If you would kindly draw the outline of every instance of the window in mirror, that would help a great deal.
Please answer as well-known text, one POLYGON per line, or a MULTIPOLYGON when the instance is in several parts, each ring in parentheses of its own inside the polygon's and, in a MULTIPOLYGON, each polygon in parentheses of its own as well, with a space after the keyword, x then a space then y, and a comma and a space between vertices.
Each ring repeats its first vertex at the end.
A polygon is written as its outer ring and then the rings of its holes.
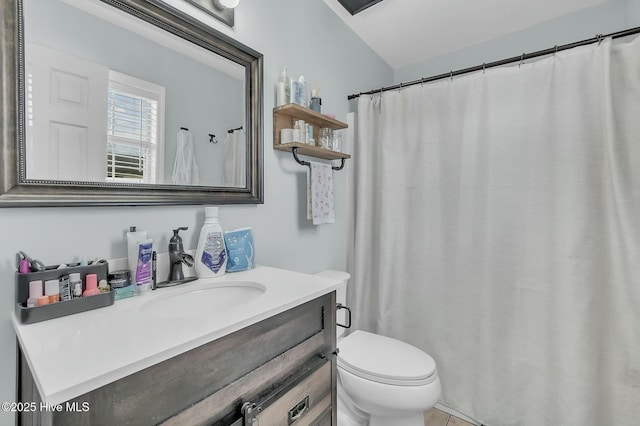
POLYGON ((164 182, 162 153, 164 148, 164 136, 162 131, 164 119, 164 107, 165 87, 110 70, 107 100, 107 180, 115 182, 146 183, 164 182))

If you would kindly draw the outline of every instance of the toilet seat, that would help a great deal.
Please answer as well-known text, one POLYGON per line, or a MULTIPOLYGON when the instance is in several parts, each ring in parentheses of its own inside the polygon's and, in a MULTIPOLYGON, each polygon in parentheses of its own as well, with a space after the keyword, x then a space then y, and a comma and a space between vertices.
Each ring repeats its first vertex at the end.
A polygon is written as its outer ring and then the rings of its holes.
POLYGON ((435 361, 429 355, 417 348, 407 343, 391 338, 358 330, 342 340, 339 345, 338 367, 364 379, 370 380, 378 383, 403 386, 419 386, 431 383, 437 379, 437 375, 435 361))

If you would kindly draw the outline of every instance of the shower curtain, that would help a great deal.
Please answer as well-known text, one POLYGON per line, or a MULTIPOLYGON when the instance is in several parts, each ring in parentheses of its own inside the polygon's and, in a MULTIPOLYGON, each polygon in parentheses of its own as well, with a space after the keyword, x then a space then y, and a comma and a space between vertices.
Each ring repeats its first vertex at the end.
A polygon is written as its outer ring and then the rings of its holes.
POLYGON ((244 130, 240 129, 227 134, 224 144, 224 166, 223 183, 225 186, 238 187, 245 187, 245 164, 246 139, 244 130))
POLYGON ((640 41, 617 43, 605 39, 601 43, 560 52, 537 62, 512 66, 359 98, 354 158, 355 223, 349 296, 355 327, 408 341, 435 358, 443 388, 441 403, 488 425, 544 425, 609 426, 639 425, 640 416, 640 41))

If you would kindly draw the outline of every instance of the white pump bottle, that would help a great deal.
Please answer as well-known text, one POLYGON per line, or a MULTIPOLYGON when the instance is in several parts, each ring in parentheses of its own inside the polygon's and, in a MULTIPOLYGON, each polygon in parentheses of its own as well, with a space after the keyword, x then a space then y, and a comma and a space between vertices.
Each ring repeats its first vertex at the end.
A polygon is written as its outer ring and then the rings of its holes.
POLYGON ((222 228, 218 221, 218 207, 205 207, 205 221, 200 233, 196 253, 195 264, 195 268, 198 278, 209 278, 221 276, 226 272, 226 268, 227 258, 223 232, 222 228))

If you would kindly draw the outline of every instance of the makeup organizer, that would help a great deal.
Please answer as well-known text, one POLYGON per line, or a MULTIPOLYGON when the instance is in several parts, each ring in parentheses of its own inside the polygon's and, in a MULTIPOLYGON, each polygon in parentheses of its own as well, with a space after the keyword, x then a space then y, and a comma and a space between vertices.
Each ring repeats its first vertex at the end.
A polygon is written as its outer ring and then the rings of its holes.
POLYGON ((39 272, 22 273, 16 272, 15 285, 16 304, 15 309, 17 319, 24 324, 34 323, 113 305, 115 300, 115 292, 102 293, 94 296, 75 298, 70 300, 34 307, 26 307, 26 302, 29 297, 29 282, 39 280, 44 281, 58 279, 72 273, 79 273, 85 290, 86 275, 96 274, 98 281, 107 279, 108 269, 108 263, 100 263, 95 265, 68 267, 61 269, 49 269, 39 272))

